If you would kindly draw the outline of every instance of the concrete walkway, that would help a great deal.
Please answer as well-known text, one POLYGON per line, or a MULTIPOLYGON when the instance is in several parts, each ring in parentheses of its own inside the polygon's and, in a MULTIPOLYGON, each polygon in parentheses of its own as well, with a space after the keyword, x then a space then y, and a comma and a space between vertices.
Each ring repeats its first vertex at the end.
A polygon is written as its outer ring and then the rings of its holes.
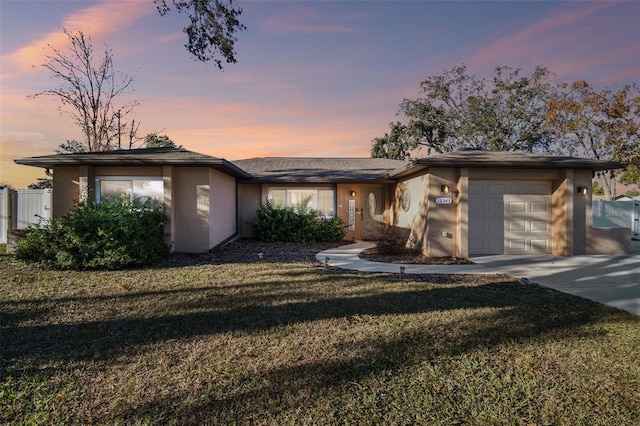
POLYGON ((331 266, 349 270, 372 272, 400 273, 400 267, 404 266, 406 274, 480 274, 503 273, 528 280, 553 289, 602 303, 640 315, 640 241, 633 241, 631 255, 602 255, 563 257, 550 255, 538 256, 509 256, 501 255, 472 257, 473 265, 403 265, 366 261, 357 257, 360 252, 374 246, 372 242, 359 242, 318 253, 316 257, 321 262, 326 262, 331 266))

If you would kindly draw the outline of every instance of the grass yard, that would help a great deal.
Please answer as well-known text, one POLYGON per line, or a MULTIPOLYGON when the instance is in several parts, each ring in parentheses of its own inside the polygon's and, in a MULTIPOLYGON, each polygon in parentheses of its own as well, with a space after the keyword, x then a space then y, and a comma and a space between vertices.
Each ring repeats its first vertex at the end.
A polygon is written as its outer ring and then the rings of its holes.
POLYGON ((0 256, 1 359, 0 364, 0 424, 319 424, 390 424, 638 425, 640 408, 640 317, 503 276, 442 276, 404 277, 350 273, 297 262, 200 264, 114 272, 47 271, 17 263, 10 255, 0 256))

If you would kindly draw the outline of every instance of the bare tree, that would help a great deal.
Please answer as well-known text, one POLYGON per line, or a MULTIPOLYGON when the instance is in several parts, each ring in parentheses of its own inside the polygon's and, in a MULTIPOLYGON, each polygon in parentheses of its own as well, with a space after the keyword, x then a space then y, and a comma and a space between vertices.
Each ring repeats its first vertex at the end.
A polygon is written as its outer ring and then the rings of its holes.
POLYGON ((123 133, 131 135, 136 129, 127 129, 128 125, 124 119, 139 104, 135 101, 126 101, 122 104, 115 103, 132 90, 133 77, 116 71, 114 67, 112 50, 105 45, 104 54, 97 64, 90 38, 81 31, 75 33, 61 28, 71 44, 65 52, 49 45, 50 53, 45 55, 46 62, 41 66, 49 71, 52 78, 60 84, 55 88, 36 93, 32 97, 49 96, 57 99, 60 103, 59 110, 70 115, 82 131, 84 138, 83 144, 87 152, 109 150, 119 146, 119 139, 123 133))

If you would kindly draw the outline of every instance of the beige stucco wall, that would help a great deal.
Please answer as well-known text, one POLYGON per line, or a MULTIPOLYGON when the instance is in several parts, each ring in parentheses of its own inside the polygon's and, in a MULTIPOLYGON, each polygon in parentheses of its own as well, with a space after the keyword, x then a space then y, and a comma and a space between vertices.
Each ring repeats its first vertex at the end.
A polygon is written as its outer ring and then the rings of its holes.
POLYGON ((53 192, 53 209, 52 214, 54 218, 60 217, 69 211, 79 201, 80 187, 79 179, 81 167, 56 167, 53 174, 54 191, 53 192))
POLYGON ((173 168, 173 194, 175 231, 174 240, 174 250, 178 252, 206 252, 209 248, 209 219, 210 215, 209 186, 209 176, 207 168, 173 168))
POLYGON ((172 208, 175 218, 174 251, 179 252, 201 253, 205 252, 229 238, 233 237, 236 232, 236 197, 235 178, 209 168, 175 167, 173 171, 173 199, 172 208))
POLYGON ((237 231, 236 198, 236 187, 235 178, 213 169, 209 169, 210 200, 210 224, 209 228, 210 232, 210 248, 214 247, 235 235, 237 231))
POLYGON ((462 224, 466 223, 466 215, 464 221, 459 220, 461 214, 467 212, 460 203, 466 198, 460 189, 461 185, 467 185, 468 181, 466 174, 462 179, 462 170, 452 168, 431 168, 428 173, 424 171, 407 179, 400 181, 396 187, 393 209, 392 223, 396 226, 410 230, 410 236, 407 246, 421 250, 425 255, 434 257, 451 256, 458 256, 462 253, 460 249, 462 241, 466 241, 460 233, 467 230, 462 224), (403 211, 401 197, 405 189, 410 190, 411 202, 408 211, 403 211), (452 204, 436 204, 436 198, 452 198, 452 204), (442 184, 450 188, 450 193, 442 193, 442 184))
POLYGON ((260 184, 252 184, 242 183, 238 185, 238 222, 239 234, 241 238, 253 238, 254 234, 251 227, 250 222, 255 216, 258 206, 263 202, 262 195, 262 189, 260 184))
POLYGON ((589 227, 587 234, 587 239, 586 254, 592 255, 595 254, 629 254, 631 250, 630 228, 593 228, 589 227))

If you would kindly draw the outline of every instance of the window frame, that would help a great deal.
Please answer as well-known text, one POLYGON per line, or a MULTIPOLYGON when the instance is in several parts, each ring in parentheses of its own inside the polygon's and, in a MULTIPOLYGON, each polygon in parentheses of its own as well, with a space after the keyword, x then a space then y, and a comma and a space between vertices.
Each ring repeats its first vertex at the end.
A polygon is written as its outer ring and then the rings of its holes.
POLYGON ((134 197, 136 197, 134 190, 135 187, 134 184, 135 181, 153 181, 162 183, 163 191, 161 198, 158 201, 154 197, 149 199, 155 200, 161 203, 164 204, 164 178, 161 176, 99 176, 95 178, 95 196, 96 202, 100 203, 103 199, 102 194, 101 182, 106 181, 129 181, 130 197, 130 201, 133 201, 134 197))
POLYGON ((316 205, 320 199, 320 191, 332 192, 332 215, 324 215, 317 205, 311 208, 318 212, 321 218, 332 219, 336 217, 337 213, 337 191, 335 187, 325 187, 321 186, 317 187, 293 186, 270 186, 268 189, 267 199, 273 200, 272 191, 285 191, 285 207, 292 207, 296 204, 289 204, 289 191, 316 191, 316 205))

